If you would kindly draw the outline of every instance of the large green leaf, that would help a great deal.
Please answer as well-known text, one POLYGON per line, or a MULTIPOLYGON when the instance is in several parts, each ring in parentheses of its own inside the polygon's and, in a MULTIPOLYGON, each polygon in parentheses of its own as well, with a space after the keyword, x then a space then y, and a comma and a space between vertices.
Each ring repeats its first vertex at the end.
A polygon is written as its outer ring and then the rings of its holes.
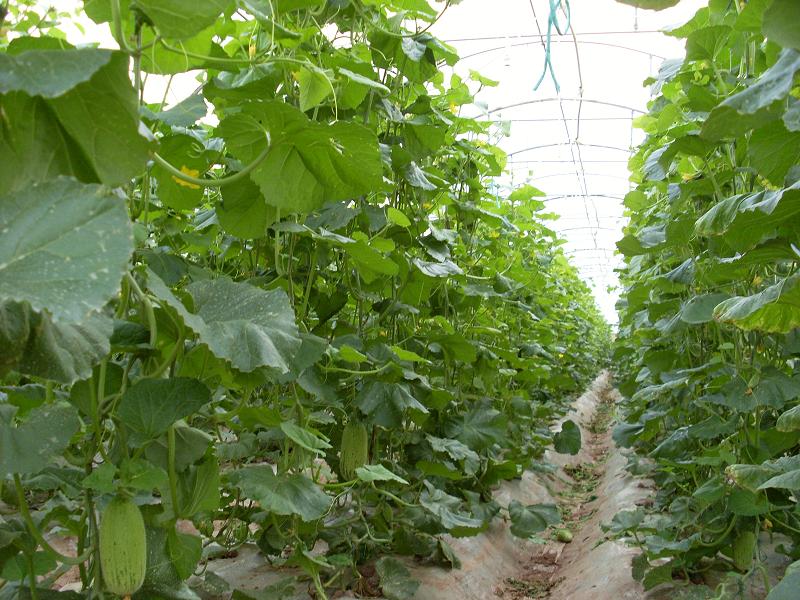
POLYGON ((779 282, 754 295, 741 297, 735 297, 723 302, 716 307, 714 314, 715 319, 721 322, 731 323, 745 330, 758 330, 773 333, 787 333, 795 328, 800 327, 800 275, 794 275, 779 282))
POLYGON ((0 298, 28 302, 37 311, 48 310, 57 321, 80 323, 92 312, 102 307, 118 292, 133 246, 130 224, 123 200, 100 186, 82 184, 69 178, 59 178, 0 198, 0 298))
POLYGON ((431 485, 428 481, 424 481, 425 487, 419 499, 420 505, 437 518, 443 528, 448 530, 456 528, 477 529, 483 525, 482 520, 475 518, 462 511, 463 501, 458 498, 448 494, 442 490, 431 485))
POLYGON ((15 55, 0 54, 0 94, 16 91, 21 91, 31 96, 56 97, 61 95, 83 82, 88 81, 97 71, 108 63, 112 56, 112 51, 92 48, 83 48, 72 50, 32 50, 15 55))
POLYGON ((76 408, 65 402, 41 406, 31 411, 26 420, 15 427, 10 424, 0 422, 0 476, 6 478, 14 473, 29 474, 37 473, 51 464, 54 457, 59 456, 69 444, 71 437, 81 428, 76 408))
POLYGON ((69 137, 44 99, 16 92, 0 96, 0 191, 0 195, 26 188, 36 183, 65 174, 86 182, 96 181, 96 175, 80 149, 69 137))
POLYGON ((577 424, 571 420, 567 420, 561 425, 561 430, 554 435, 553 443, 555 451, 562 454, 576 455, 580 450, 581 446, 581 431, 577 424))
POLYGON ((787 432, 800 431, 800 404, 788 410, 780 415, 776 423, 776 429, 781 432, 787 432))
POLYGON ((217 214, 220 224, 227 232, 240 238, 249 239, 258 239, 267 236, 267 227, 276 220, 276 209, 266 203, 259 187, 251 179, 243 179, 232 184, 225 186, 221 191, 221 200, 216 209, 217 214))
POLYGON ((271 465, 244 467, 229 474, 229 480, 240 488, 247 498, 257 501, 263 509, 279 515, 299 515, 303 521, 312 521, 322 518, 330 509, 331 499, 310 479, 302 474, 286 475, 276 475, 271 465))
POLYGON ((754 193, 737 195, 726 199, 715 205, 695 222, 695 232, 699 235, 723 235, 726 241, 735 249, 742 250, 752 247, 777 227, 800 214, 800 182, 788 188, 775 190, 762 190, 754 193))
POLYGON ((800 161, 800 132, 788 131, 782 121, 776 121, 753 132, 748 149, 748 155, 753 166, 757 169, 759 173, 775 185, 780 185, 791 168, 800 161))
POLYGON ((542 504, 526 506, 515 500, 509 504, 508 509, 511 520, 511 533, 518 537, 528 538, 546 529, 550 526, 561 522, 561 516, 557 506, 550 504, 542 504))
POLYGON ((366 382, 356 397, 356 404, 363 413, 369 417, 371 422, 382 427, 390 428, 399 426, 407 410, 412 410, 424 413, 429 412, 409 391, 407 386, 403 384, 378 381, 372 381, 366 382))
POLYGON ((121 52, 114 52, 109 62, 101 68, 87 81, 76 86, 60 96, 47 100, 64 128, 81 149, 103 183, 110 185, 123 185, 143 171, 150 154, 151 142, 141 135, 137 96, 129 78, 129 57, 121 52))
POLYGON ((132 5, 142 11, 149 19, 161 35, 165 38, 182 39, 191 37, 215 22, 218 16, 232 4, 232 0, 204 0, 200 2, 193 0, 134 0, 132 5))
POLYGON ((719 107, 730 107, 742 114, 752 114, 778 100, 786 98, 791 90, 795 74, 800 70, 800 52, 790 49, 783 49, 775 64, 761 75, 757 81, 740 92, 729 97, 721 103, 719 107))
POLYGON ((112 320, 101 313, 93 314, 80 323, 65 323, 53 322, 48 314, 33 312, 28 305, 12 302, 1 302, 0 307, 0 374, 9 369, 28 375, 67 384, 89 377, 92 373, 92 367, 110 352, 109 339, 113 330, 112 320))
POLYGON ((332 83, 325 72, 317 68, 306 68, 301 69, 297 77, 300 92, 299 103, 300 110, 304 112, 320 105, 333 91, 332 83))
POLYGON ((380 579, 381 590, 384 596, 388 600, 406 600, 413 598, 420 585, 420 582, 411 577, 409 570, 396 558, 388 556, 384 556, 377 561, 375 567, 380 579))
POLYGON ((266 142, 264 129, 270 132, 272 148, 266 160, 251 173, 251 178, 259 185, 267 203, 281 210, 283 214, 294 213, 306 214, 328 202, 349 199, 381 188, 383 168, 376 138, 372 132, 358 124, 347 122, 340 122, 330 125, 309 120, 302 112, 282 102, 260 102, 249 104, 239 113, 223 120, 218 129, 232 153, 245 163, 253 161, 264 149, 266 142))
POLYGON ((165 433, 173 423, 194 413, 211 400, 211 393, 203 383, 195 379, 177 377, 166 379, 144 379, 137 382, 126 391, 121 400, 116 414, 128 428, 148 438, 153 438, 165 433))
POLYGON ((772 0, 771 4, 764 13, 762 30, 764 35, 781 46, 790 47, 800 50, 800 14, 800 4, 795 0, 772 0))
POLYGON ((680 315, 681 320, 687 323, 694 324, 701 324, 713 321, 713 312, 716 306, 723 301, 730 297, 726 294, 721 294, 718 293, 692 297, 682 308, 680 315))
POLYGON ((226 360, 239 371, 250 372, 261 367, 272 367, 283 373, 289 372, 301 345, 301 341, 289 300, 282 290, 265 291, 245 283, 235 282, 226 278, 196 282, 185 288, 194 301, 194 312, 190 312, 184 305, 154 273, 150 272, 148 285, 155 295, 178 312, 185 322, 209 348, 216 357, 226 360))

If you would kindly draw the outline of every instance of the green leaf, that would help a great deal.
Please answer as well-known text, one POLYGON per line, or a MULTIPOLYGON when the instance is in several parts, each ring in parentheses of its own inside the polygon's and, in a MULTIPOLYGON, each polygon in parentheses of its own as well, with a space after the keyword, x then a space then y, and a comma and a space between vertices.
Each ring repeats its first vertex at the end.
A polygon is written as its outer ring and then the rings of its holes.
POLYGON ((464 271, 457 265, 450 260, 446 260, 442 262, 429 262, 414 258, 412 261, 415 266, 424 274, 430 277, 448 277, 456 275, 463 275, 464 271))
POLYGON ((425 487, 419 499, 419 503, 439 520, 441 526, 448 530, 456 528, 477 529, 483 525, 483 521, 469 516, 461 511, 463 501, 433 486, 427 480, 423 482, 425 487))
POLYGON ((332 447, 326 440, 310 430, 299 426, 291 422, 285 421, 280 424, 280 428, 286 436, 300 446, 310 451, 320 455, 325 455, 324 450, 332 447))
POLYGON ((337 68, 339 74, 344 76, 352 82, 370 88, 379 92, 383 95, 388 95, 392 92, 388 87, 383 84, 368 77, 342 67, 337 68))
POLYGON ((728 508, 732 514, 740 516, 757 516, 769 512, 770 508, 770 502, 763 493, 758 493, 743 489, 734 489, 730 495, 728 508))
MULTIPOLYGON (((199 513, 216 511, 220 502, 220 478, 218 461, 215 456, 210 456, 198 465, 193 465, 178 475, 178 498, 179 508, 175 515, 180 518, 191 518, 199 513)), ((172 509, 169 489, 162 486, 161 490, 163 503, 167 512, 172 509)))
POLYGON ((741 297, 734 297, 719 304, 714 311, 714 316, 717 321, 731 323, 745 330, 758 330, 773 333, 786 333, 800 326, 800 276, 794 275, 779 282, 754 295, 741 297))
POLYGON ((347 362, 358 364, 368 360, 367 356, 347 344, 344 344, 338 348, 338 358, 347 362))
POLYGON ((113 493, 115 490, 113 482, 117 469, 113 463, 107 462, 97 467, 87 476, 83 479, 82 484, 84 488, 93 490, 105 494, 113 493))
POLYGON ((800 52, 789 49, 783 49, 775 64, 762 74, 756 82, 724 100, 718 107, 730 107, 740 114, 752 114, 759 110, 767 107, 777 100, 785 99, 791 90, 795 74, 800 70, 800 52))
POLYGON ((251 179, 243 179, 232 184, 226 185, 221 191, 221 202, 216 209, 220 224, 227 232, 240 238, 249 239, 257 239, 264 238, 267 234, 267 227, 276 220, 277 212, 274 207, 267 205, 259 187, 251 179))
POLYGON ((370 417, 373 423, 388 429, 399 425, 408 409, 424 413, 429 411, 415 399, 404 384, 390 383, 378 381, 370 381, 362 387, 356 398, 356 404, 362 413, 370 417))
POLYGON ((774 229, 800 213, 800 186, 795 184, 788 188, 773 190, 763 190, 752 193, 735 195, 716 204, 695 222, 695 232, 699 235, 723 235, 726 241, 734 248, 741 251, 751 248, 763 238, 770 235, 774 229))
POLYGON ((374 564, 380 580, 381 590, 384 597, 388 600, 408 600, 414 597, 420 585, 420 582, 412 578, 409 571, 398 559, 388 556, 383 556, 374 564))
POLYGON ((0 298, 27 302, 37 311, 48 310, 56 321, 81 322, 92 312, 101 308, 117 293, 134 245, 124 201, 100 186, 82 184, 69 178, 60 178, 0 198, 0 298))
POLYGON ((312 521, 322 518, 330 508, 331 500, 312 480, 301 474, 287 475, 276 475, 271 466, 252 466, 233 471, 229 476, 231 482, 240 487, 246 497, 258 502, 263 509, 279 515, 299 515, 304 522, 312 521))
POLYGON ((108 64, 112 56, 112 51, 93 48, 62 50, 32 50, 15 55, 0 54, 0 94, 18 91, 24 92, 29 95, 52 98, 62 95, 79 84, 87 81, 101 68, 108 64))
POLYGON ((167 542, 167 550, 170 558, 179 576, 183 580, 188 579, 195 571, 196 567, 202 556, 202 541, 201 537, 180 532, 174 529, 170 529, 168 533, 167 542))
POLYGON ((164 38, 185 39, 193 36, 214 23, 220 14, 226 11, 231 4, 231 0, 205 0, 198 2, 191 0, 134 0, 133 5, 144 13, 164 38))
POLYGON ((758 489, 762 490, 773 488, 795 490, 800 490, 800 470, 793 470, 788 472, 772 477, 760 485, 758 489))
POLYGON ((501 441, 507 433, 507 417, 495 409, 484 406, 477 406, 465 414, 452 417, 445 427, 445 432, 448 437, 454 438, 462 442, 471 449, 478 451, 489 447, 501 441))
POLYGON ((645 575, 642 583, 645 590, 650 590, 662 584, 672 583, 673 579, 673 566, 671 562, 654 567, 648 570, 645 575))
POLYGON ((325 72, 317 68, 309 68, 303 67, 296 76, 298 82, 300 94, 299 99, 299 106, 301 111, 305 112, 320 105, 333 91, 331 82, 325 72))
POLYGON ((765 36, 770 40, 782 46, 794 48, 800 51, 800 9, 800 5, 794 0, 774 0, 764 13, 762 30, 765 36))
POLYGON ((782 409, 786 404, 800 396, 800 377, 792 378, 775 368, 769 367, 763 370, 759 382, 752 388, 752 396, 757 406, 766 406, 777 409, 782 409))
POLYGON ((407 485, 409 484, 409 482, 390 471, 382 465, 366 465, 356 468, 356 474, 359 480, 367 482, 382 481, 395 481, 407 485))
POLYGON ((34 474, 51 465, 54 458, 62 453, 67 447, 72 437, 81 427, 76 408, 65 402, 43 405, 31 411, 26 420, 15 427, 8 423, 0 423, 0 476, 7 478, 15 473, 24 474, 34 474))
POLYGON ((141 135, 137 96, 129 78, 129 57, 121 52, 114 52, 108 64, 96 72, 89 81, 78 85, 62 95, 47 101, 72 139, 81 149, 86 159, 93 167, 102 183, 113 186, 126 185, 130 180, 143 172, 151 152, 151 142, 141 135))
POLYGON ((195 282, 185 289, 193 299, 195 312, 190 312, 155 274, 150 271, 147 284, 157 297, 176 310, 186 323, 210 349, 214 356, 227 361, 240 372, 251 372, 261 367, 272 367, 283 373, 289 372, 301 345, 301 341, 288 298, 282 290, 265 291, 245 283, 234 282, 226 278, 195 282))
POLYGON ((282 102, 251 102, 241 112, 223 120, 217 132, 225 139, 230 151, 245 163, 253 161, 265 147, 266 142, 263 129, 267 129, 272 137, 272 148, 266 160, 251 173, 251 177, 259 186, 268 204, 282 210, 284 214, 293 213, 306 214, 328 202, 353 198, 383 187, 383 166, 375 134, 360 125, 341 121, 331 125, 311 121, 300 111, 282 102))
POLYGON ((563 454, 575 455, 580 451, 581 445, 581 431, 578 425, 573 420, 565 420, 561 426, 561 430, 554 435, 553 442, 554 448, 558 453, 563 454))
POLYGON ((796 561, 787 568, 781 581, 770 590, 766 600, 794 600, 797 595, 797 591, 800 586, 800 561, 796 561))
POLYGON ((11 93, 6 95, 0 95, 0 113, 4 116, 3 125, 0 129, 0 156, 4 157, 0 162, 0 195, 28 189, 31 185, 62 175, 73 176, 82 181, 96 181, 96 175, 79 148, 70 138, 45 100, 41 98, 28 96, 22 93, 11 93))
POLYGON ((700 324, 713 321, 713 312, 716 306, 729 298, 729 295, 716 293, 693 297, 682 307, 680 315, 681 320, 687 323, 694 324, 700 324))
POLYGON ((369 283, 375 279, 377 275, 382 275, 393 276, 398 274, 399 268, 396 263, 362 240, 352 243, 344 244, 344 249, 347 254, 352 257, 358 266, 359 272, 362 278, 369 283))
POLYGON ((785 177, 791 167, 800 162, 800 132, 791 132, 787 130, 782 121, 777 121, 753 131, 748 149, 748 155, 753 166, 767 179, 777 185, 782 184, 785 177))
POLYGON ((787 432, 800 431, 800 405, 798 405, 781 414, 777 420, 776 425, 776 429, 781 432, 787 432))
POLYGON ((387 207, 387 217, 390 222, 401 227, 406 228, 411 227, 411 222, 405 214, 399 210, 391 206, 387 207))
POLYGON ((142 379, 130 387, 123 396, 117 410, 117 415, 126 426, 148 438, 153 438, 165 433, 170 426, 178 420, 190 416, 211 400, 211 393, 203 383, 194 379, 178 377, 167 379, 142 379))
MULTIPOLYGON (((214 440, 210 434, 200 429, 190 427, 178 421, 174 426, 175 440, 175 458, 174 465, 177 470, 181 471, 200 460, 204 457, 214 440)), ((168 441, 167 436, 163 435, 147 446, 145 453, 146 459, 161 469, 168 470, 169 466, 168 441)), ((137 477, 141 476, 134 465, 131 465, 132 473, 136 473, 137 477)), ((147 476, 158 477, 152 473, 147 476)))
POLYGON ((529 538, 538 533, 542 532, 550 526, 561 522, 561 516, 558 507, 553 504, 544 504, 530 505, 526 506, 515 500, 509 504, 508 509, 511 520, 511 526, 510 530, 513 535, 523 538, 529 538))
POLYGON ((206 116, 208 108, 202 95, 198 94, 192 94, 177 104, 168 109, 154 114, 153 117, 167 125, 173 127, 188 127, 194 124, 199 120, 206 116))
POLYGON ((91 377, 93 366, 110 352, 109 339, 113 329, 112 320, 99 313, 95 313, 80 323, 54 323, 48 314, 32 312, 29 305, 3 301, 0 305, 0 372, 10 369, 26 374, 70 385, 80 379, 91 377))

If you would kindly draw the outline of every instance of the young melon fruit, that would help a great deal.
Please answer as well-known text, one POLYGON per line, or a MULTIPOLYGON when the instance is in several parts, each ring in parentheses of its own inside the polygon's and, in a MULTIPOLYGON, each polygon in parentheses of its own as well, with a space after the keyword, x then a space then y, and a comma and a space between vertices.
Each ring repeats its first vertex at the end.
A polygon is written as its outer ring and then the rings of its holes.
POLYGON ((572 542, 573 538, 572 532, 568 529, 558 529, 556 532, 556 539, 560 542, 564 543, 568 543, 572 542))
POLYGON ((751 531, 743 531, 734 541, 732 547, 732 556, 735 567, 740 571, 747 571, 750 567, 752 563, 756 541, 756 535, 751 531))
POLYGON ((368 433, 364 424, 351 422, 345 426, 342 436, 340 452, 340 473, 345 480, 353 480, 356 476, 355 470, 367 463, 369 446, 368 433))
POLYGON ((142 586, 145 577, 147 561, 145 524, 140 509, 130 498, 118 497, 111 501, 102 514, 99 532, 99 547, 101 568, 106 589, 114 594, 124 597, 132 595, 142 586))

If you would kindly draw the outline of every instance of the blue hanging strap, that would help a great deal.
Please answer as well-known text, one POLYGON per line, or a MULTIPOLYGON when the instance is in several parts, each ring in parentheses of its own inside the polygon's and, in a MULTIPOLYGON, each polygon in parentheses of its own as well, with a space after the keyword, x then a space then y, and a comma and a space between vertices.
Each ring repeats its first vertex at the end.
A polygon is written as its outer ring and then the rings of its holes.
POLYGON ((560 87, 551 60, 551 41, 553 27, 559 35, 564 35, 569 30, 571 21, 571 9, 569 0, 549 0, 550 9, 548 19, 545 50, 545 56, 543 72, 534 87, 534 91, 538 89, 549 71, 557 92, 560 92, 560 87), (566 22, 563 26, 559 23, 558 16, 558 10, 563 8, 566 18, 566 22))

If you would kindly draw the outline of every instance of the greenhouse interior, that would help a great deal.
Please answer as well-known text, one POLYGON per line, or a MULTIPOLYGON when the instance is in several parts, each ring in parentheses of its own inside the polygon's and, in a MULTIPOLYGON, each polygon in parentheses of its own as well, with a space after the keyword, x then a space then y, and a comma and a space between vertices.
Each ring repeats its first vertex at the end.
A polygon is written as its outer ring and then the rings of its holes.
POLYGON ((800 600, 800 0, 0 0, 0 600, 800 600))

